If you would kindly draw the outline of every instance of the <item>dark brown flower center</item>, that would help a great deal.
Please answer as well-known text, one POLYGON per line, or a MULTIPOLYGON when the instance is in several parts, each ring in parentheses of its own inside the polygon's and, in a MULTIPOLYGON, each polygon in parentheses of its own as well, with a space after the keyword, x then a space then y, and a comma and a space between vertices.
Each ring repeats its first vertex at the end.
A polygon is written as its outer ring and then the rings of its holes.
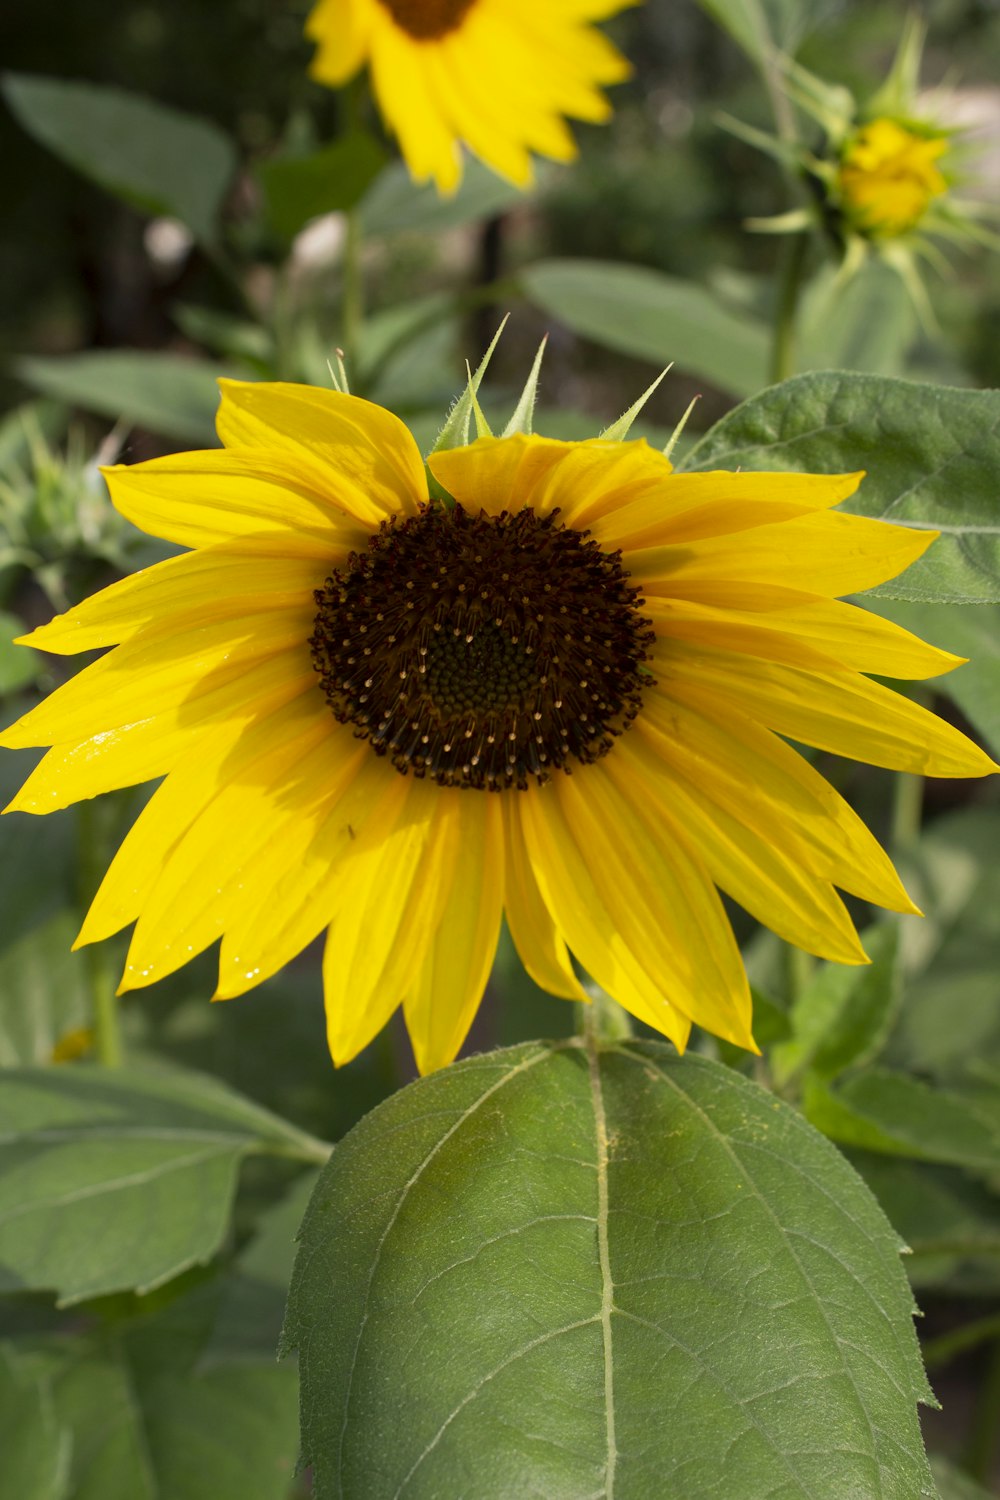
POLYGON ((384 8, 389 11, 398 26, 416 40, 434 40, 444 36, 458 27, 477 0, 379 0, 384 8))
POLYGON ((364 553, 353 553, 316 594, 318 612, 310 645, 323 690, 338 721, 350 724, 401 772, 433 777, 439 784, 497 790, 520 788, 604 755, 640 710, 644 683, 652 680, 640 667, 654 638, 637 590, 628 584, 619 553, 605 553, 587 534, 559 524, 557 511, 540 518, 530 509, 495 517, 431 505, 413 519, 383 523, 364 553))

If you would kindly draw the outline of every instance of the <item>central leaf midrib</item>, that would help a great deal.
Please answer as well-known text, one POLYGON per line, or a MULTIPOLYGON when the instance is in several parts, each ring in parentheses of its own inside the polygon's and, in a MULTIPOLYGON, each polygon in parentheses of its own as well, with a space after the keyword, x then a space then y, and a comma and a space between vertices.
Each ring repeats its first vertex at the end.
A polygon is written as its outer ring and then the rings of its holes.
POLYGON ((601 1320, 603 1334, 607 1464, 605 1482, 606 1500, 613 1500, 617 1459, 614 1396, 611 1316, 613 1309, 614 1284, 611 1273, 608 1234, 608 1143, 607 1124, 600 1073, 600 1060, 592 1039, 587 1048, 589 1074, 595 1122, 598 1203, 596 1221, 599 1258, 602 1285, 601 1320))

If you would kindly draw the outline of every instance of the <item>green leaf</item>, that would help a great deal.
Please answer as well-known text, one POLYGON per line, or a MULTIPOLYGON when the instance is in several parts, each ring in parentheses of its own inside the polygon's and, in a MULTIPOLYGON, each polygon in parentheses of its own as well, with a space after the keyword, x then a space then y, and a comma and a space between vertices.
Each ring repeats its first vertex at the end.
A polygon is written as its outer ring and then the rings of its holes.
POLYGON ((26 633, 26 628, 20 618, 0 610, 0 695, 6 695, 21 690, 36 680, 43 669, 42 658, 33 649, 13 645, 14 638, 26 633))
POLYGON ((1000 1169, 1000 1137, 974 1102, 953 1091, 934 1087, 918 1079, 883 1068, 873 1068, 829 1088, 812 1077, 806 1085, 804 1105, 808 1119, 831 1138, 846 1145, 932 1162, 949 1163, 980 1170, 1000 1169))
POLYGON ((8 73, 3 77, 2 92, 16 119, 32 136, 81 173, 145 213, 173 215, 183 221, 203 244, 216 238, 218 211, 236 169, 236 152, 230 138, 215 124, 116 88, 34 75, 8 73))
POLYGON ((528 299, 579 335, 617 351, 651 361, 662 368, 669 363, 740 397, 754 393, 766 383, 769 342, 768 331, 750 313, 729 309, 716 295, 693 283, 646 268, 592 260, 570 259, 538 262, 519 274, 519 282, 528 299))
POLYGON ((954 702, 988 743, 995 755, 1000 753, 1000 606, 981 604, 962 607, 943 604, 913 603, 902 600, 869 597, 866 601, 874 611, 933 643, 968 659, 964 665, 936 679, 933 688, 954 702))
POLYGON ((919 844, 907 853, 902 873, 915 901, 927 914, 924 919, 904 918, 902 927, 904 968, 908 975, 906 996, 889 1054, 894 1066, 950 1079, 961 1075, 971 1057, 1000 1059, 1000 1013, 997 1006, 997 954, 1000 943, 1000 867, 996 855, 1000 842, 1000 808, 985 806, 970 806, 935 820, 923 834, 919 844))
POLYGON ((688 454, 685 470, 738 469, 829 473, 868 470, 859 492, 842 508, 861 514, 942 532, 939 541, 901 577, 872 590, 871 594, 917 601, 960 603, 1000 602, 1000 528, 997 523, 998 471, 1000 467, 1000 392, 978 392, 840 372, 801 375, 769 389, 724 417, 688 454))
POLYGON ((11 1069, 4 1074, 0 1115, 0 1290, 52 1289, 63 1305, 124 1289, 148 1290, 213 1256, 226 1233, 239 1164, 252 1151, 309 1160, 323 1159, 324 1147, 256 1105, 205 1077, 177 1073, 141 1074, 89 1068, 11 1069))
POLYGON ((218 403, 218 377, 234 373, 221 367, 176 355, 134 351, 96 351, 59 357, 23 357, 13 362, 14 372, 30 387, 108 418, 140 426, 162 435, 216 446, 214 419, 218 403))
POLYGON ((685 1500, 871 1495, 898 1500, 934 1495, 919 1436, 914 1403, 927 1395, 910 1318, 911 1302, 892 1230, 848 1164, 790 1108, 731 1070, 655 1043, 627 1042, 591 1056, 574 1042, 530 1045, 469 1060, 422 1080, 383 1104, 341 1143, 323 1174, 304 1223, 283 1342, 300 1354, 304 1457, 314 1464, 315 1496, 407 1497, 605 1496, 628 1500, 683 1494, 685 1500))
POLYGON ((0 1344, 0 1491, 5 1500, 66 1500, 70 1451, 69 1434, 58 1425, 46 1383, 25 1370, 12 1345, 0 1344))
POLYGON ((766 59, 775 46, 793 53, 798 44, 816 22, 821 19, 826 8, 820 0, 699 0, 702 9, 728 32, 749 57, 758 63, 766 59))
POLYGON ((347 211, 355 206, 383 168, 386 158, 384 150, 371 136, 358 134, 335 142, 307 155, 273 158, 259 165, 257 173, 264 195, 267 218, 273 229, 286 238, 293 238, 312 218, 334 211, 347 211))
POLYGON ((940 1455, 932 1455, 930 1461, 932 1472, 938 1488, 939 1500, 993 1500, 991 1493, 983 1488, 966 1474, 940 1455))
POLYGON ((478 220, 492 217, 530 198, 525 191, 500 178, 474 158, 466 157, 462 186, 452 197, 442 198, 433 184, 417 186, 402 163, 395 164, 380 174, 361 202, 361 213, 366 236, 377 236, 404 231, 437 234, 478 220))
MULTIPOLYGON (((91 1019, 90 985, 85 954, 70 951, 80 926, 79 915, 65 908, 40 919, 37 909, 27 913, 23 925, 12 918, 10 908, 4 908, 4 934, 0 942, 0 1067, 47 1064, 71 1050, 74 1037, 86 1051, 86 1031, 91 1019)), ((19 901, 19 910, 27 904, 19 901)))
POLYGON ((906 356, 920 330, 915 306, 899 274, 879 260, 871 257, 846 284, 839 284, 836 271, 830 266, 815 279, 803 300, 798 357, 799 367, 804 370, 850 370, 883 375, 899 375, 904 368, 906 356))
POLYGON ((56 1414, 73 1434, 73 1461, 68 1500, 287 1500, 296 1454, 295 1408, 297 1387, 294 1368, 278 1368, 273 1358, 243 1358, 205 1368, 202 1356, 211 1328, 212 1291, 197 1292, 151 1315, 111 1325, 97 1334, 47 1340, 34 1355, 36 1366, 49 1376, 56 1414))
POLYGON ((971 1292, 985 1288, 995 1292, 1000 1284, 1000 1201, 967 1174, 954 1169, 869 1152, 853 1152, 852 1161, 879 1200, 881 1206, 911 1252, 905 1263, 911 1282, 915 1287, 948 1285, 957 1290, 959 1285, 971 1292))
POLYGON ((898 1004, 897 966, 898 922, 891 920, 866 930, 862 943, 873 962, 868 966, 852 967, 834 963, 822 963, 791 1010, 792 1037, 774 1048, 771 1056, 775 1079, 782 1087, 793 1076, 810 1069, 823 1077, 832 1077, 849 1067, 871 1060, 886 1042, 898 1004))
POLYGON ((317 1174, 312 1171, 303 1174, 282 1200, 259 1217, 253 1237, 236 1258, 231 1274, 221 1279, 220 1306, 210 1344, 206 1348, 205 1359, 274 1355, 279 1343, 287 1294, 293 1267, 297 1232, 316 1184, 317 1174))

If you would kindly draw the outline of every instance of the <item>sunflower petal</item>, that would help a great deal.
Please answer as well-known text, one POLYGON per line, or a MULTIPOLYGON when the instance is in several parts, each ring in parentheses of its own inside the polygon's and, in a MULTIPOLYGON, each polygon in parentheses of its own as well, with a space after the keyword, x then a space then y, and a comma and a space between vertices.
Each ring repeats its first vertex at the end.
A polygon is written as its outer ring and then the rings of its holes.
POLYGON ((275 451, 324 478, 331 501, 355 513, 356 497, 362 497, 366 510, 358 518, 379 520, 390 515, 413 515, 428 498, 424 465, 418 447, 405 424, 385 409, 355 396, 305 385, 221 380, 222 399, 217 419, 218 434, 227 449, 255 448, 275 451))
POLYGON ((442 799, 436 827, 434 870, 428 870, 425 877, 434 881, 443 898, 424 953, 404 999, 404 1013, 419 1070, 424 1074, 446 1065, 457 1055, 481 1000, 499 941, 504 885, 504 841, 499 797, 490 794, 477 796, 450 789, 442 799))
POLYGON ((586 1001, 588 997, 575 974, 566 944, 543 901, 527 850, 520 820, 513 811, 507 811, 504 818, 505 850, 505 912, 512 937, 526 971, 541 988, 567 999, 586 1001))

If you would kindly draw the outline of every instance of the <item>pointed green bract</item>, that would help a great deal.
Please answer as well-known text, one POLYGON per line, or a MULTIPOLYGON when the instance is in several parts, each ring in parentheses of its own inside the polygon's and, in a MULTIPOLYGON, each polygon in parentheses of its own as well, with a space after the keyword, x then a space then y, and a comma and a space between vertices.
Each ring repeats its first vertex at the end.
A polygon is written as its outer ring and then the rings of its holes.
POLYGON ((673 366, 669 364, 632 405, 619 418, 600 433, 600 439, 611 442, 620 442, 626 439, 631 428, 652 395, 662 382, 673 366))
POLYGON ((539 376, 549 335, 545 335, 540 344, 534 359, 531 370, 513 413, 502 434, 504 438, 519 433, 531 434, 533 428, 533 419, 539 376))
POLYGON ((505 328, 508 318, 505 316, 474 374, 470 374, 466 389, 456 402, 438 436, 431 451, 436 452, 463 446, 469 442, 470 428, 478 390, 487 371, 494 352, 505 328))

